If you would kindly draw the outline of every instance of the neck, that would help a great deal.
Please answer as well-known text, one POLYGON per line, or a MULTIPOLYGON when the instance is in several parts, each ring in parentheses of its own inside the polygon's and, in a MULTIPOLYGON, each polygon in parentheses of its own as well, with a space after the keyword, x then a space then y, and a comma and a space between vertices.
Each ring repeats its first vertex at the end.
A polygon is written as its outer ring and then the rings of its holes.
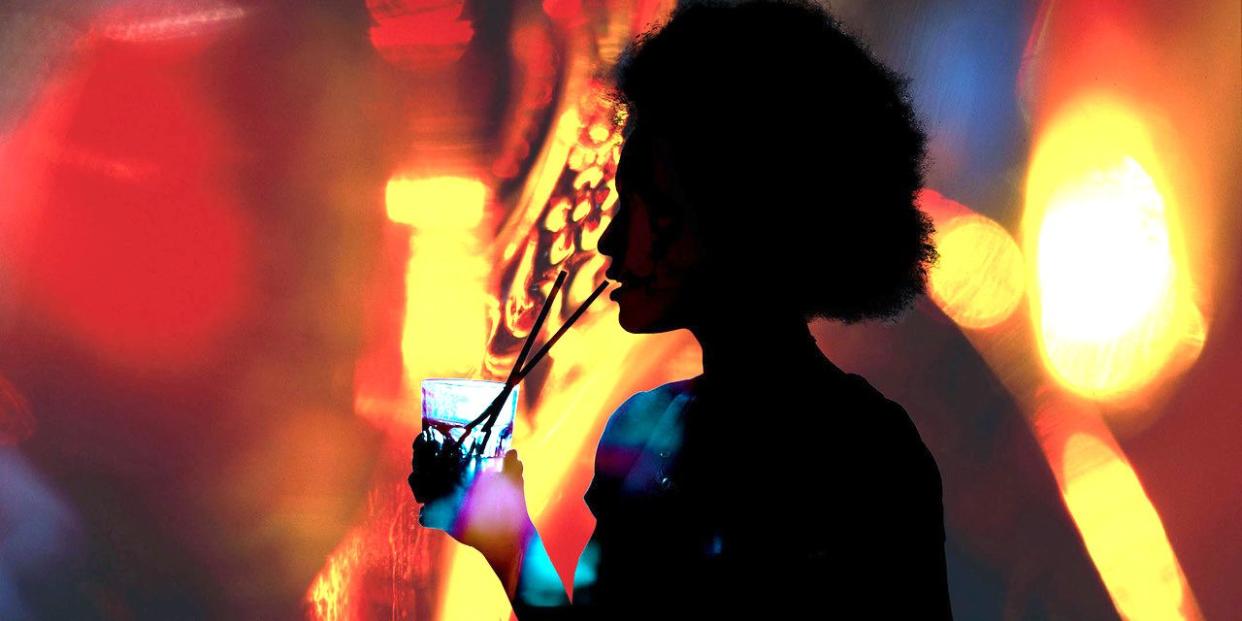
POLYGON ((802 367, 809 361, 823 358, 805 320, 796 313, 770 312, 758 312, 750 309, 724 315, 714 316, 690 328, 701 347, 703 375, 710 378, 747 377, 783 374, 802 367))

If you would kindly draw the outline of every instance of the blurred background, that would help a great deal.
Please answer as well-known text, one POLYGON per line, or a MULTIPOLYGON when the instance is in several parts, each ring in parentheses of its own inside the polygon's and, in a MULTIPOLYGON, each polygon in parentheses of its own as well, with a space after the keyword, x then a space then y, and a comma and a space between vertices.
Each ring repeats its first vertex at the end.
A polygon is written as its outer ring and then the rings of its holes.
MULTIPOLYGON (((0 512, 0 619, 506 619, 511 615, 497 581, 477 554, 417 525, 417 510, 404 481, 419 420, 418 381, 437 376, 504 378, 558 270, 572 275, 541 340, 604 278, 595 244, 616 206, 613 179, 624 115, 608 102, 608 70, 627 42, 668 15, 674 0, 340 0, 12 0, 0 8, 0 512)), ((933 140, 924 208, 935 219, 941 259, 927 296, 897 324, 813 325, 823 351, 906 406, 943 471, 952 602, 958 619, 1232 619, 1242 610, 1242 477, 1236 446, 1242 438, 1242 327, 1238 290, 1242 229, 1242 8, 1236 0, 916 0, 894 3, 835 0, 829 6, 880 58, 909 77, 915 104, 933 140)), ((568 578, 594 523, 582 500, 605 417, 631 393, 699 373, 696 345, 685 332, 638 337, 620 331, 612 303, 597 303, 522 387, 514 442, 525 464, 529 506, 562 575, 568 578)), ((790 102, 789 115, 816 115, 811 102, 790 102)), ((758 295, 755 283, 737 282, 736 296, 758 295)))

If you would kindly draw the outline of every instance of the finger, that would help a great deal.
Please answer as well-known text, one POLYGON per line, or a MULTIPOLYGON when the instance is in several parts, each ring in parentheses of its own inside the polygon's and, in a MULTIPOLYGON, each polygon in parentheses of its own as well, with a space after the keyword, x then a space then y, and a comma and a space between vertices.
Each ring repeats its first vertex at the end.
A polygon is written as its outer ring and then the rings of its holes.
POLYGON ((407 482, 417 502, 422 503, 424 502, 424 500, 416 473, 412 472, 407 478, 407 482))
POLYGON ((424 431, 416 436, 412 444, 412 452, 416 454, 422 452, 427 451, 430 447, 434 446, 430 436, 424 431))

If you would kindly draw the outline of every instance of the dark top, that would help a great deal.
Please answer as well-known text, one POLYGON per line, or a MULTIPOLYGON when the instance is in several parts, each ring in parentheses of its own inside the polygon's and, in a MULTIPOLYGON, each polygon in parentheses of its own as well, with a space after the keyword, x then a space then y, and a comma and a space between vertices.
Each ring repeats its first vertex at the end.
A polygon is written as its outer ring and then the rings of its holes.
POLYGON ((577 618, 706 618, 705 614, 730 614, 730 618, 790 613, 796 618, 949 618, 940 476, 935 463, 905 411, 856 375, 845 374, 826 360, 779 379, 706 380, 704 375, 633 395, 610 417, 597 450, 595 475, 585 498, 598 523, 577 567, 573 600, 577 618))

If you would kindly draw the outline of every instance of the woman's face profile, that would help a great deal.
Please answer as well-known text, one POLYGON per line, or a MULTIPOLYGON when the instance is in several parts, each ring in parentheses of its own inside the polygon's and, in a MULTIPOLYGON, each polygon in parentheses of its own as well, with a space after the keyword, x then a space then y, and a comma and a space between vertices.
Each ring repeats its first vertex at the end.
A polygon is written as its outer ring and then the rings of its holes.
POLYGON ((677 187, 666 143, 635 130, 626 141, 619 160, 616 183, 619 198, 617 212, 600 239, 599 251, 612 259, 607 272, 608 278, 621 284, 609 294, 619 304, 619 321, 623 329, 632 333, 655 333, 690 327, 698 313, 693 292, 698 289, 705 262, 701 244, 683 201, 684 189, 677 187))

